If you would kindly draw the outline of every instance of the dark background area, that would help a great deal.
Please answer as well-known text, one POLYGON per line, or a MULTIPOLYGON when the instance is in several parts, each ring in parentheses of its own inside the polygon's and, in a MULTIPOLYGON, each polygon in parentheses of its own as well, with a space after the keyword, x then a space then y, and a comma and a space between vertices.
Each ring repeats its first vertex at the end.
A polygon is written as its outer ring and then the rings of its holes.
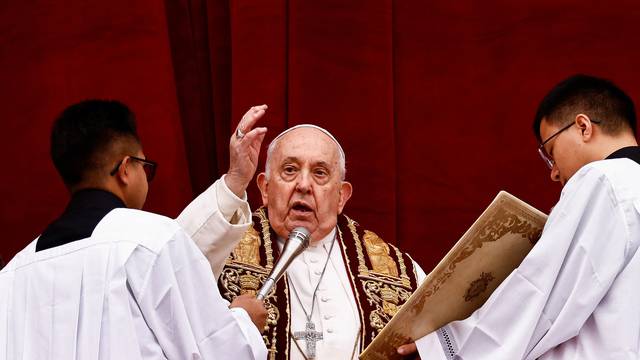
MULTIPOLYGON (((587 73, 612 79, 637 100, 640 93, 640 51, 635 44, 640 16, 640 4, 634 1, 592 2, 561 0, 479 2, 475 1, 361 0, 290 1, 118 0, 8 1, 0 3, 0 117, 3 127, 0 149, 2 154, 0 224, 4 231, 0 253, 5 262, 28 243, 66 206, 67 194, 48 157, 49 133, 54 118, 64 107, 85 98, 112 98, 124 101, 135 111, 147 157, 160 163, 158 175, 151 186, 146 209, 173 217, 194 197, 228 169, 228 138, 243 113, 252 105, 266 103, 270 108, 262 124, 269 128, 266 143, 286 127, 301 123, 314 123, 330 130, 340 141, 347 155, 347 178, 354 184, 354 195, 344 212, 387 240, 402 246, 429 272, 500 190, 506 190, 547 213, 558 197, 561 186, 550 182, 547 169, 537 155, 531 124, 538 102, 554 84, 574 73, 587 73)), ((249 193, 253 209, 260 205, 257 188, 252 184, 249 193)))

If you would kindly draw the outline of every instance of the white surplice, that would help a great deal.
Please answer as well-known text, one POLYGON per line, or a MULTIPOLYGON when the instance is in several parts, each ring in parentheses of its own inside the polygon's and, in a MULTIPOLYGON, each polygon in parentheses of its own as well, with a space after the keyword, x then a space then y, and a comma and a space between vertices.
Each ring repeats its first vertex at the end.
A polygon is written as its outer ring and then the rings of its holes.
MULTIPOLYGON (((360 322, 356 301, 353 294, 339 245, 336 241, 331 253, 325 272, 319 285, 312 317, 316 331, 322 332, 323 339, 318 341, 316 345, 316 360, 347 360, 356 359, 359 354, 360 322)), ((335 234, 334 229, 330 234, 316 244, 310 246, 301 254, 293 260, 287 271, 290 289, 291 319, 291 332, 304 331, 306 322, 305 312, 302 307, 309 313, 311 309, 313 292, 321 277, 323 268, 331 247, 331 243, 335 234), (297 290, 300 302, 294 293, 293 288, 297 290)), ((304 358, 294 343, 290 338, 290 360, 300 360, 304 358)), ((417 263, 413 262, 419 285, 426 277, 424 272, 417 263)), ((306 352, 306 344, 304 340, 296 340, 302 350, 306 352)), ((284 244, 284 239, 279 239, 280 249, 284 244)))
POLYGON ((238 308, 231 310, 219 293, 207 258, 227 257, 229 253, 219 255, 220 250, 233 248, 249 225, 250 214, 247 203, 231 194, 221 179, 186 208, 177 221, 143 211, 119 208, 111 211, 101 220, 90 237, 45 250, 35 252, 36 240, 15 256, 0 273, 0 360, 65 359, 266 359, 266 350, 260 334, 245 311, 238 308), (212 237, 217 238, 218 248, 207 247, 212 237), (230 217, 239 219, 240 224, 229 224, 230 217))
POLYGON ((419 352, 423 360, 452 359, 479 359, 504 360, 522 359, 565 360, 640 359, 640 256, 638 249, 640 238, 640 165, 628 158, 598 161, 584 166, 567 183, 557 204, 550 215, 541 238, 521 264, 493 293, 486 304, 465 320, 453 322, 417 341, 419 352))

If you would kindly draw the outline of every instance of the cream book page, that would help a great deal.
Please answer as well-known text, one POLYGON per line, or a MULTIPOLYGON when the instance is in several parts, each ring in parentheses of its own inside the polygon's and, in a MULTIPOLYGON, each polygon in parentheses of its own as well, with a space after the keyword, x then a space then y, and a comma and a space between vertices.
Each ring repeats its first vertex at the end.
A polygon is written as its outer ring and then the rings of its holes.
POLYGON ((435 268, 427 276, 425 280, 365 350, 360 355, 360 359, 371 360, 401 359, 396 350, 398 346, 412 342, 453 321, 467 318, 484 303, 501 282, 519 265, 541 235, 547 216, 509 193, 501 191, 493 201, 435 268))

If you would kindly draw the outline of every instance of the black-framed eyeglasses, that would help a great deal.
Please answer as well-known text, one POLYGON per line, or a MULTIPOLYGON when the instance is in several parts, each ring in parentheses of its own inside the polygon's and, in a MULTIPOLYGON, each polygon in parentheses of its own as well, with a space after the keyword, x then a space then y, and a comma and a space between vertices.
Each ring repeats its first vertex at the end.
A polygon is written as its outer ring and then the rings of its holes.
MULTIPOLYGON (((142 163, 146 176, 148 182, 151 182, 155 176, 158 164, 156 162, 149 160, 140 158, 133 156, 129 156, 129 158, 142 163)), ((124 161, 123 158, 114 168, 110 173, 111 176, 115 175, 124 161)))
MULTIPOLYGON (((575 122, 571 122, 553 134, 548 138, 541 143, 538 148, 538 152, 542 159, 550 170, 553 169, 555 162, 553 158, 546 150, 544 146, 551 140, 570 127, 575 124, 575 122)), ((595 124, 599 124, 600 122, 599 120, 595 120, 591 119, 590 121, 595 124)))

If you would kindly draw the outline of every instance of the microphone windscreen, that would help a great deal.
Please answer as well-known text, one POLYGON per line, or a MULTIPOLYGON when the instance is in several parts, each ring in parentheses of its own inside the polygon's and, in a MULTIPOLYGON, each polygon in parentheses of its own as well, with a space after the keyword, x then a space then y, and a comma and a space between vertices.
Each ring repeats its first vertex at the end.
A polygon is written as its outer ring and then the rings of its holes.
POLYGON ((295 227, 290 233, 281 253, 272 270, 262 287, 257 294, 257 299, 264 299, 274 286, 279 279, 286 271, 286 270, 294 258, 304 251, 309 246, 310 233, 305 227, 295 227))

